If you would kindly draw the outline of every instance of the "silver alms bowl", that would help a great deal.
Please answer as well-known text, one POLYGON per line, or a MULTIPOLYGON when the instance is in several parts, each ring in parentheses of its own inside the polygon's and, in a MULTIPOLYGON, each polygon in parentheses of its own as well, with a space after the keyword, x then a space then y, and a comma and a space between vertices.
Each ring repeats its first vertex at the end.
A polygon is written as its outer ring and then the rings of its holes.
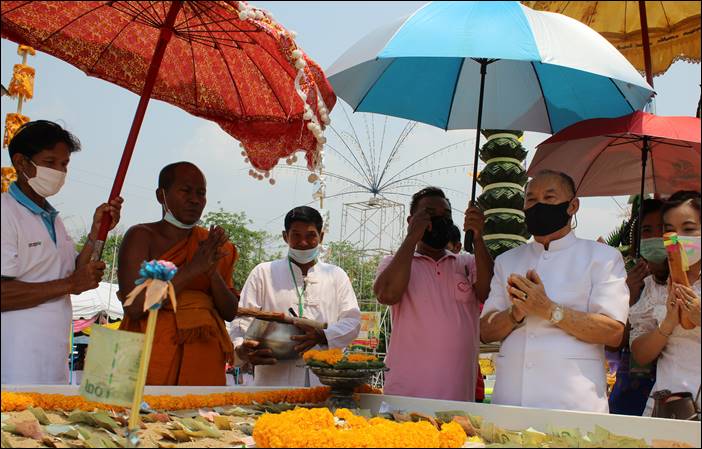
POLYGON ((290 324, 266 321, 255 319, 248 329, 244 338, 258 341, 261 349, 269 349, 273 352, 273 356, 279 360, 294 360, 300 358, 300 355, 293 349, 298 343, 291 340, 290 336, 303 335, 304 331, 290 324))

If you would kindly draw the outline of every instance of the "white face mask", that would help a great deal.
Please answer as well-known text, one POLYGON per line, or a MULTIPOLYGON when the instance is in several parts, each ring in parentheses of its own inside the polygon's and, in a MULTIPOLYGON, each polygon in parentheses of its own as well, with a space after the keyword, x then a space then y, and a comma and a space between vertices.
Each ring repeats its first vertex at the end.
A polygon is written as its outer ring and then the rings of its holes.
POLYGON ((166 199, 166 195, 165 190, 162 189, 163 194, 163 198, 164 204, 163 204, 165 216, 164 214, 164 220, 170 224, 180 229, 191 229, 199 225, 202 222, 199 220, 192 224, 185 224, 180 221, 172 214, 167 205, 166 199))
POLYGON ((311 262, 315 260, 319 253, 319 246, 311 249, 305 250, 300 250, 289 247, 288 252, 288 257, 294 261, 301 264, 306 264, 311 262))
POLYGON ((690 266, 694 265, 701 260, 702 253, 701 244, 702 236, 686 236, 678 235, 678 239, 682 245, 687 255, 688 263, 690 266))
POLYGON ((45 198, 52 196, 59 192, 61 188, 64 184, 67 173, 62 171, 46 167, 39 166, 30 160, 30 161, 36 168, 36 175, 30 179, 25 172, 25 176, 30 187, 39 195, 45 198))

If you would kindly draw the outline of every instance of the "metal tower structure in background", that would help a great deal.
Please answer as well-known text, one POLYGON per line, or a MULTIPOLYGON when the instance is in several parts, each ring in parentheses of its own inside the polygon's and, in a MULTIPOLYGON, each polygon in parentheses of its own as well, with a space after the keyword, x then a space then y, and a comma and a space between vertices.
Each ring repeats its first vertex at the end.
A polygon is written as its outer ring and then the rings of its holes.
POLYGON ((370 256, 391 254, 395 249, 399 247, 404 237, 405 225, 405 205, 385 198, 372 197, 368 201, 344 203, 342 209, 341 232, 341 240, 352 244, 366 255, 370 256))
MULTIPOLYGON (((350 245, 360 262, 360 271, 358 278, 354 280, 354 287, 363 317, 362 330, 358 340, 361 344, 355 349, 373 353, 383 360, 386 354, 391 330, 391 317, 389 307, 379 304, 372 290, 372 281, 375 277, 374 268, 382 257, 392 254, 400 245, 405 235, 406 219, 405 205, 388 199, 373 196, 367 201, 344 203, 342 208, 341 231, 341 241, 350 245)), ((384 385, 384 375, 381 371, 371 379, 371 385, 380 388, 384 385)), ((332 260, 337 259, 341 265, 346 254, 332 255, 332 260)))

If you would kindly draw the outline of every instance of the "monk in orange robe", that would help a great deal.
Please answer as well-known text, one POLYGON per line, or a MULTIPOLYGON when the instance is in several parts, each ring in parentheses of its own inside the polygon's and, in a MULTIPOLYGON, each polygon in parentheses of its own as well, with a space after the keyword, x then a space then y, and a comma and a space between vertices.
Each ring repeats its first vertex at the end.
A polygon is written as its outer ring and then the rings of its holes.
MULTIPOLYGON (((224 322, 233 320, 237 312, 238 298, 233 288, 232 273, 238 254, 221 227, 213 226, 209 231, 197 225, 206 204, 206 181, 201 171, 192 163, 180 162, 165 167, 161 172, 156 196, 163 209, 163 219, 157 222, 135 225, 126 233, 120 248, 119 267, 120 299, 124 300, 135 285, 141 263, 146 260, 158 259, 172 261, 179 269, 172 282, 176 293, 177 305, 175 313, 168 300, 159 311, 147 378, 148 385, 226 385, 225 365, 233 361, 233 347, 224 322)), ((142 293, 126 310, 120 329, 145 333, 147 316, 143 309, 144 296, 142 293)))

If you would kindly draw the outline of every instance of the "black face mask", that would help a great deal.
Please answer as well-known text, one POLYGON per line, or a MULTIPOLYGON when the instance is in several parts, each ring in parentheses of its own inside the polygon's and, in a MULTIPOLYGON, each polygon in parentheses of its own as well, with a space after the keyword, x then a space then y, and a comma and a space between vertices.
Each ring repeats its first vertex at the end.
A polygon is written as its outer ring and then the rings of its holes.
POLYGON ((424 243, 436 249, 444 249, 448 243, 450 238, 449 234, 453 224, 453 222, 451 218, 441 216, 431 217, 431 231, 427 230, 424 234, 422 240, 424 243))
POLYGON ((528 232, 535 236, 545 236, 553 233, 561 229, 566 226, 571 217, 567 211, 571 200, 555 205, 549 204, 537 203, 524 211, 527 228, 528 232))

